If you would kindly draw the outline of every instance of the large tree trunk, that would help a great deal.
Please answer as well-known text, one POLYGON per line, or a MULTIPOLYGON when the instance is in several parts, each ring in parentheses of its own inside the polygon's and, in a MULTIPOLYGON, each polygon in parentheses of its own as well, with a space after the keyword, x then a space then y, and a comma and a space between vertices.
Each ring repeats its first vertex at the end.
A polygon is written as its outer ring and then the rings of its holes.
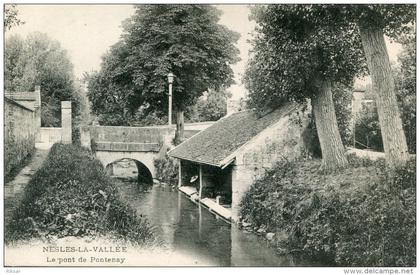
POLYGON ((381 130, 386 160, 391 168, 405 164, 409 157, 405 134, 404 133, 397 103, 397 99, 395 93, 395 86, 385 42, 383 31, 377 28, 367 28, 359 25, 363 47, 365 53, 370 74, 372 81, 372 85, 376 95, 376 102, 381 130))
POLYGON ((314 113, 317 131, 322 153, 322 169, 329 170, 334 170, 341 167, 345 167, 348 163, 345 153, 344 147, 341 139, 338 127, 332 95, 331 82, 325 81, 320 81, 316 83, 318 90, 317 97, 316 95, 312 100, 313 111, 314 113))
POLYGON ((176 124, 175 141, 175 145, 177 145, 181 143, 184 139, 184 112, 182 109, 178 108, 176 114, 176 124))

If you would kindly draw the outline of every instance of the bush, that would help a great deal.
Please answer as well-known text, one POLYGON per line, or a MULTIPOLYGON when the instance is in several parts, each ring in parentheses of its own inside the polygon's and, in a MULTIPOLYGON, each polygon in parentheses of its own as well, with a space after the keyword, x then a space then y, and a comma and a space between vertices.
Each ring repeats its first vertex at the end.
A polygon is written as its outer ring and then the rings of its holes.
POLYGON ((355 130, 356 148, 363 149, 374 149, 372 150, 383 152, 383 145, 380 125, 376 106, 369 106, 363 105, 362 109, 357 117, 355 126, 355 130))
POLYGON ((149 244, 153 238, 152 231, 145 217, 138 217, 133 209, 123 202, 116 187, 105 173, 101 163, 87 149, 72 145, 55 144, 51 149, 48 157, 25 188, 23 199, 13 214, 12 222, 6 227, 6 242, 36 238, 47 240, 53 237, 82 236, 91 236, 96 237, 101 236, 121 239, 129 241, 135 244, 144 245, 149 244))
POLYGON ((31 135, 29 138, 16 141, 12 139, 5 139, 5 153, 4 157, 5 157, 4 167, 5 177, 5 181, 8 182, 14 178, 27 163, 30 159, 35 150, 35 141, 34 143, 35 138, 31 135))
POLYGON ((171 158, 166 155, 164 158, 154 160, 154 165, 156 169, 156 177, 159 181, 167 183, 171 185, 176 186, 178 183, 178 162, 173 158, 171 158))
POLYGON ((382 160, 366 163, 369 166, 363 166, 353 160, 356 165, 332 174, 319 173, 320 162, 312 160, 303 162, 286 162, 280 163, 253 184, 241 203, 241 220, 252 223, 253 228, 263 228, 280 236, 285 232, 288 239, 275 238, 273 243, 277 248, 287 247, 289 252, 296 251, 325 263, 331 263, 342 266, 415 266, 415 160, 411 160, 406 167, 401 168, 391 176, 387 173, 382 160))

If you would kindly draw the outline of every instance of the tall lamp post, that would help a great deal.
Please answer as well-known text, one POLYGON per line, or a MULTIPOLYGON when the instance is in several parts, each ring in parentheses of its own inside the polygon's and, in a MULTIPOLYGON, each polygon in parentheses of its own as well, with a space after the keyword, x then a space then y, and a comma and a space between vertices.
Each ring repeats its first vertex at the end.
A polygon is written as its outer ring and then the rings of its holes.
POLYGON ((168 125, 171 125, 172 123, 172 86, 174 78, 174 74, 171 72, 166 76, 168 77, 169 89, 169 95, 168 112, 168 125))

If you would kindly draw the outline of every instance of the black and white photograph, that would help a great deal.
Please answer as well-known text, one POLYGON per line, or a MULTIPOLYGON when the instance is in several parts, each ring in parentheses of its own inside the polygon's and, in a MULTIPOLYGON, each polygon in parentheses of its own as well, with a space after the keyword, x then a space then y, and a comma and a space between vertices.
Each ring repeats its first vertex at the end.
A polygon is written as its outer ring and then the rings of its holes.
POLYGON ((60 266, 74 274, 76 267, 271 267, 273 272, 332 274, 415 274, 417 267, 416 220, 416 2, 398 3, 280 3, 179 2, 136 3, 12 3, 3 3, 3 232, 3 271, 10 273, 30 272, 25 269, 37 267, 38 273, 60 266))

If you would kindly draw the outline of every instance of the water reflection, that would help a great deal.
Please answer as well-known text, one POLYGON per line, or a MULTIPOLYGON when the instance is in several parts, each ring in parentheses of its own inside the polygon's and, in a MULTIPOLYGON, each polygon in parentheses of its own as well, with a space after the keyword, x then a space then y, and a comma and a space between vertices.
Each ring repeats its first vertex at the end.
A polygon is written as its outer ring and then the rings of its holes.
POLYGON ((192 202, 176 190, 168 186, 156 185, 148 192, 140 192, 134 183, 120 181, 118 185, 127 202, 140 213, 146 214, 155 227, 155 231, 166 244, 167 248, 173 251, 188 255, 193 258, 195 263, 209 263, 216 266, 282 266, 305 265, 310 264, 304 261, 294 262, 292 258, 284 256, 278 256, 265 240, 250 233, 246 233, 218 218, 203 207, 192 202))

